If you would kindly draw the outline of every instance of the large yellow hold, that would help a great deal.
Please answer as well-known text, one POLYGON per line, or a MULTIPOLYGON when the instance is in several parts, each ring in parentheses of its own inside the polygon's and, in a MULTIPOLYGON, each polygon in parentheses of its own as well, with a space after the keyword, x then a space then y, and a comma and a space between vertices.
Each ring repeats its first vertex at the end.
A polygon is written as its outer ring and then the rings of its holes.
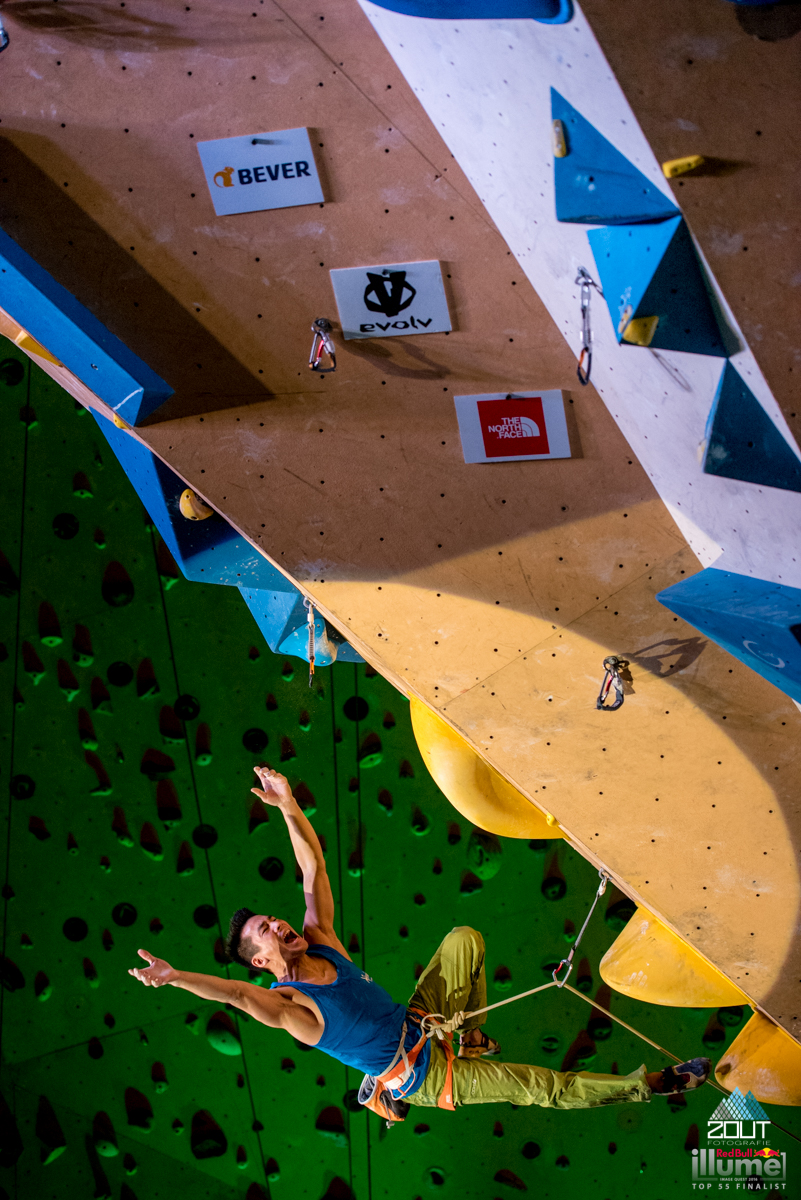
POLYGON ((631 997, 652 1003, 680 1007, 713 1007, 738 1005, 748 1001, 743 992, 685 941, 669 929, 645 909, 639 908, 601 960, 600 973, 604 981, 615 990, 631 997))
POLYGON ((757 1011, 744 1027, 716 1067, 715 1076, 718 1083, 730 1092, 738 1087, 745 1096, 750 1091, 760 1103, 794 1106, 801 1106, 801 1045, 783 1029, 757 1011))
POLYGON ((505 837, 537 839, 553 839, 563 836, 557 823, 535 807, 531 802, 479 756, 476 751, 435 712, 413 696, 410 702, 412 725, 417 743, 427 768, 440 789, 461 815, 483 830, 505 837))

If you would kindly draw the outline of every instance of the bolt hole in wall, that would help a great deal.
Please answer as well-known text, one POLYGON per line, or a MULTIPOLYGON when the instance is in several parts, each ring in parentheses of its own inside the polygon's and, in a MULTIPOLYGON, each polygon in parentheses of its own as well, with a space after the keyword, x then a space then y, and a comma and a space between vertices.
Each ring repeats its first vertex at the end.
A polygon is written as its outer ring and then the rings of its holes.
MULTIPOLYGON (((485 1196, 505 1186, 557 1195, 568 1177, 614 1197, 636 1184, 646 1144, 650 1170, 684 1188, 689 1117, 680 1109, 599 1110, 570 1118, 545 1110, 469 1107, 455 1114, 433 1112, 383 1138, 380 1123, 348 1101, 359 1082, 354 1073, 274 1032, 175 989, 143 993, 126 975, 140 945, 186 969, 220 974, 227 915, 241 905, 302 920, 302 891, 279 815, 252 803, 253 761, 282 767, 321 836, 338 912, 338 932, 356 960, 402 1001, 442 937, 454 925, 472 925, 485 932, 490 995, 542 981, 544 963, 558 962, 596 887, 596 871, 567 846, 493 838, 472 829, 441 795, 423 766, 412 733, 405 698, 366 665, 320 669, 309 692, 304 667, 269 652, 235 588, 190 584, 169 567, 147 515, 111 453, 95 462, 96 429, 90 417, 9 343, 0 357, 0 420, 6 456, 0 524, 2 632, 2 778, 10 780, 2 1014, 5 1054, 2 1084, 7 1153, 0 1165, 0 1184, 9 1196, 108 1194, 184 1194, 211 1185, 216 1196, 262 1195, 279 1180, 290 1194, 329 1195, 332 1177, 361 1196, 371 1188, 411 1199, 426 1188, 485 1196), (40 1096, 56 1116, 63 1143, 39 1117, 40 1096), (23 398, 37 411, 35 427, 18 418, 23 398), (72 521, 76 477, 86 492, 72 521), (613 1173, 606 1148, 618 1144, 613 1173)), ((616 1026, 607 1038, 587 1034, 593 1010, 552 993, 494 1015, 490 1026, 509 1059, 559 1067, 569 1059, 600 1071, 633 1069, 644 1057, 640 1043, 616 1026)), ((710 1013, 648 1007, 648 1033, 683 1054, 703 1053, 710 1013)), ((621 927, 619 911, 596 921, 584 939, 580 986, 598 991, 598 961, 621 927)), ((615 995, 610 1004, 623 1018, 642 1025, 645 1007, 615 995)), ((714 1026, 715 1044, 724 1047, 738 1026, 723 1016, 714 1026)))

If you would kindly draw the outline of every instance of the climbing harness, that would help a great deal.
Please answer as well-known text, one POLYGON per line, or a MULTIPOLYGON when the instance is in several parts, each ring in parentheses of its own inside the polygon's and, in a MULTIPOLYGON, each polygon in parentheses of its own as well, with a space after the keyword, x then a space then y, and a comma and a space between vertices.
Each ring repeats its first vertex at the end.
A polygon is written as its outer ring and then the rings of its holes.
MULTIPOLYGON (((409 1052, 404 1048, 408 1025, 404 1022, 398 1049, 389 1067, 378 1077, 366 1075, 359 1090, 358 1101, 384 1118, 388 1128, 405 1118, 410 1107, 407 1101, 394 1099, 388 1089, 399 1090, 413 1075, 413 1068, 426 1040, 436 1035, 448 1059, 445 1082, 436 1106, 454 1112, 456 1107, 453 1097, 453 1063, 456 1056, 449 1036, 469 1019, 552 988, 565 989, 677 1064, 683 1063, 680 1058, 614 1014, 596 1000, 579 991, 567 982, 572 966, 572 959, 601 897, 611 877, 605 870, 599 869, 600 882, 589 911, 568 957, 560 962, 550 981, 522 993, 469 1012, 458 1011, 449 1020, 439 1013, 427 1013, 414 1009, 407 1010, 407 1018, 420 1025, 421 1037, 409 1052), (565 964, 569 968, 563 980, 556 978, 565 964)), ((801 1138, 772 1121, 773 1128, 800 1142, 801 1138)), ((730 1094, 711 1078, 706 1082, 725 1097, 730 1094)))
POLYGON ((580 286, 580 298, 582 329, 582 345, 577 367, 577 375, 581 386, 589 385, 592 365, 592 336, 590 312, 591 288, 595 288, 603 298, 603 292, 584 267, 579 267, 575 283, 580 286))
POLYGON ((603 895, 610 877, 602 868, 599 872, 601 880, 594 899, 584 923, 567 958, 561 961, 552 974, 553 980, 557 987, 561 989, 567 982, 573 967, 573 958, 598 902, 603 895), (567 971, 562 981, 558 977, 563 966, 567 966, 567 971))
POLYGON ((308 364, 311 369, 322 374, 336 371, 336 360, 335 347, 330 335, 332 327, 330 322, 325 318, 318 318, 310 325, 314 336, 308 364), (321 366, 322 355, 327 354, 331 365, 325 368, 321 366))
POLYGON ((302 605, 306 608, 306 623, 308 630, 308 684, 310 689, 314 681, 314 606, 307 596, 302 605))
POLYGON ((624 701, 623 683, 620 672, 628 667, 628 661, 613 655, 604 658, 603 663, 605 673, 599 694, 596 701, 596 708, 605 711, 615 711, 621 707, 624 701), (615 692, 615 698, 613 704, 607 704, 606 700, 613 687, 615 692))

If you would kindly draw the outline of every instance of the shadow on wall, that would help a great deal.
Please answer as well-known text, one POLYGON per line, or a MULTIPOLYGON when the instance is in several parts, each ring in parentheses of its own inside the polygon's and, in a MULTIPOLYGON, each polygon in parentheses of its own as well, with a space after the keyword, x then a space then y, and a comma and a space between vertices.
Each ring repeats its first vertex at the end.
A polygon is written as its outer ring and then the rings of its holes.
MULTIPOLYGON (((13 142, 0 138, 3 174, 0 186, 0 225, 17 243, 176 390, 174 395, 152 417, 157 422, 266 400, 272 394, 165 290, 131 255, 120 246, 13 142)), ((93 183, 70 164, 70 177, 90 189, 93 183)), ((41 149, 37 156, 43 161, 53 161, 53 154, 41 149)))
POLYGON ((249 44, 269 36, 270 26, 265 22, 255 22, 253 32, 248 28, 244 30, 240 12, 208 11, 186 7, 182 0, 160 0, 139 6, 138 14, 125 7, 98 3, 94 0, 61 0, 57 5, 50 0, 20 0, 3 6, 3 13, 11 26, 16 23, 38 33, 52 34, 87 47, 129 53, 148 53, 165 48, 186 48, 203 45, 249 44), (143 10, 150 10, 151 16, 143 15, 143 10))

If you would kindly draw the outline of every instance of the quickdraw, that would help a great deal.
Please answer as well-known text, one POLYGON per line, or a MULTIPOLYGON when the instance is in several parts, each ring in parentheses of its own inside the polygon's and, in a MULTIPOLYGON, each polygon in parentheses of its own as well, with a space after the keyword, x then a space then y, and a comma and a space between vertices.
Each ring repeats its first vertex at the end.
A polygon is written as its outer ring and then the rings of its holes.
POLYGON ((577 374, 579 381, 582 386, 588 385, 590 381, 592 362, 592 336, 590 312, 591 288, 595 288, 603 298, 603 292, 584 267, 579 267, 575 283, 580 286, 580 297, 582 328, 582 345, 577 367, 577 374))
POLYGON ((314 335, 308 364, 311 370, 324 374, 336 371, 336 360, 335 347, 330 335, 332 327, 330 321, 325 318, 317 318, 310 327, 314 335), (324 354, 328 356, 330 367, 321 367, 321 361, 324 354))
POLYGON ((552 973, 552 977, 557 987, 561 989, 567 982, 573 968, 573 958, 598 902, 603 895, 610 877, 602 868, 599 872, 601 880, 591 907, 583 925, 566 959, 563 959, 552 973), (568 967, 563 979, 558 978, 560 972, 564 966, 568 967))
POLYGON ((621 707, 624 701, 623 683, 620 672, 628 667, 628 661, 613 655, 604 658, 603 663, 605 673, 599 694, 596 701, 596 709, 610 712, 615 711, 621 707), (615 698, 612 704, 605 703, 612 688, 615 692, 615 698))
POLYGON ((315 667, 315 618, 313 602, 308 598, 304 598, 303 602, 307 612, 308 646, 309 676, 309 688, 313 686, 313 682, 315 667))

